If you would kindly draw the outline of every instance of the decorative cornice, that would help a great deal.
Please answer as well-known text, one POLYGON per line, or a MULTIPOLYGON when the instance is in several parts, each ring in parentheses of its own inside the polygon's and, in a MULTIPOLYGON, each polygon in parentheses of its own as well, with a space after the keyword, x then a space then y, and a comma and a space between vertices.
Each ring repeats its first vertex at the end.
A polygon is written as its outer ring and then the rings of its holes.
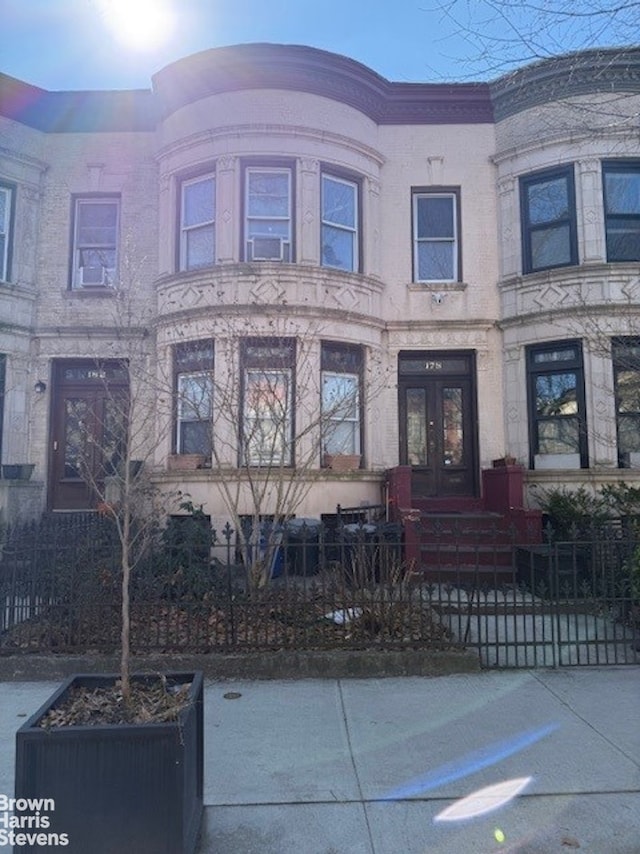
POLYGON ((426 124, 491 123, 493 119, 488 87, 485 83, 446 84, 392 83, 362 64, 343 56, 304 46, 268 44, 246 44, 208 50, 182 59, 164 68, 153 77, 153 84, 163 116, 210 95, 250 89, 280 89, 311 93, 329 98, 356 108, 378 124, 426 124))
POLYGON ((152 77, 152 90, 50 92, 0 73, 0 115, 45 132, 154 131, 159 121, 179 109, 211 95, 244 90, 276 89, 312 93, 356 108, 378 125, 448 124, 491 123, 498 121, 533 106, 577 95, 600 93, 640 92, 640 48, 591 50, 541 61, 488 83, 454 83, 448 84, 391 82, 362 64, 344 56, 305 46, 268 44, 247 44, 208 50, 176 61, 152 77))
POLYGON ((602 93, 613 95, 624 92, 631 93, 640 93, 640 47, 587 50, 541 61, 499 78, 490 85, 490 89, 496 121, 500 121, 532 107, 572 97, 602 93))

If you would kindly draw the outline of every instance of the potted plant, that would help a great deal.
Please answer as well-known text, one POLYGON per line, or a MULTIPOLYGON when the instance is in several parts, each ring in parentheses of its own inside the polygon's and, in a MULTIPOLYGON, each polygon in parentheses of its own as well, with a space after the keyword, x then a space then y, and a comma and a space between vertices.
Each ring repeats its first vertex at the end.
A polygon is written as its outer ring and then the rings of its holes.
MULTIPOLYGON (((48 799, 37 813, 47 817, 47 843, 64 844, 69 854, 105 854, 116 851, 144 854, 192 854, 196 850, 203 810, 203 679, 201 673, 175 673, 164 677, 154 676, 134 677, 134 688, 160 682, 177 695, 184 694, 185 704, 174 719, 132 723, 56 725, 56 718, 63 706, 80 690, 88 691, 90 697, 97 698, 101 689, 111 689, 118 678, 114 675, 78 675, 70 677, 17 731, 15 797, 22 799, 48 799)), ((26 839, 16 850, 27 852, 42 851, 42 841, 31 830, 45 826, 42 822, 32 824, 26 839)))
POLYGON ((3 479, 29 481, 36 465, 23 463, 24 464, 2 464, 2 473, 3 479))

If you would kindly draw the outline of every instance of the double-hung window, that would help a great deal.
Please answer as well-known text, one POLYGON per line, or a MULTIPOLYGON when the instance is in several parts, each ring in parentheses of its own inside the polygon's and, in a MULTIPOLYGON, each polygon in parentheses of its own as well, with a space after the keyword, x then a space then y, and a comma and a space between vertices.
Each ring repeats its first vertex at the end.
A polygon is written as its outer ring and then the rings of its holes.
POLYGON ((9 281, 10 273, 11 226, 12 228, 13 198, 14 192, 12 188, 8 186, 0 184, 0 281, 5 282, 9 281))
POLYGON ((260 467, 291 466, 294 461, 293 449, 294 419, 293 403, 294 399, 295 340, 287 338, 248 339, 243 342, 242 355, 243 367, 241 451, 241 464, 260 467))
POLYGON ((640 467, 640 337, 618 338, 612 340, 612 357, 615 395, 618 456, 619 467, 640 467))
POLYGON ((329 454, 361 454, 362 413, 361 398, 363 356, 362 348, 323 341, 321 351, 321 397, 322 419, 322 444, 323 452, 329 454))
POLYGON ((274 261, 289 262, 293 260, 292 243, 293 202, 292 169, 288 167, 264 166, 246 166, 244 173, 244 194, 245 216, 244 225, 245 261, 274 261))
POLYGON ((530 440, 532 463, 537 466, 554 467, 554 456, 558 468, 584 467, 588 466, 584 380, 581 343, 577 341, 564 341, 532 346, 527 349, 529 396, 530 440))
POLYGON ((72 283, 74 288, 95 287, 112 287, 115 282, 117 263, 117 253, 119 222, 119 199, 114 197, 98 198, 76 198, 74 214, 73 265, 72 283))
POLYGON ((578 264, 575 197, 573 164, 559 169, 522 177, 520 181, 520 191, 522 228, 523 272, 527 273, 564 266, 578 264))
POLYGON ((412 196, 413 244, 413 281, 418 282, 455 282, 460 280, 459 203, 459 194, 457 190, 444 189, 414 190, 412 196))
POLYGON ((603 178, 607 258, 608 262, 640 261, 640 161, 603 162, 603 178))
POLYGON ((177 454, 200 454, 211 456, 212 442, 214 345, 211 339, 177 345, 174 351, 174 365, 176 405, 175 446, 177 454))
POLYGON ((184 271, 214 266, 216 260, 215 247, 215 176, 210 174, 182 182, 181 189, 180 252, 180 269, 184 271))
POLYGON ((358 221, 358 185, 353 181, 323 173, 321 177, 321 265, 355 273, 359 270, 358 221))

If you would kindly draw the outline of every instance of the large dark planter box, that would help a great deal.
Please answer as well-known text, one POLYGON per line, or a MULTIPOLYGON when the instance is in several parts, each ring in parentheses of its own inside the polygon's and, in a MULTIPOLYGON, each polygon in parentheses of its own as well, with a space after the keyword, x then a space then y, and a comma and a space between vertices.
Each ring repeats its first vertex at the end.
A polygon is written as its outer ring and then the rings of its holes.
MULTIPOLYGON (((40 815, 49 818, 49 827, 15 832, 67 834, 69 844, 61 849, 73 854, 193 854, 198 840, 203 810, 203 673, 167 674, 168 685, 191 682, 192 703, 175 722, 126 725, 71 726, 44 730, 37 723, 49 709, 58 705, 73 685, 100 687, 112 684, 117 677, 110 675, 76 675, 67 680, 39 710, 16 733, 15 798, 52 798, 55 810, 40 809, 40 815)), ((14 852, 41 852, 43 846, 33 839, 29 844, 14 847, 14 852)), ((158 676, 135 676, 134 679, 154 679, 158 676)))

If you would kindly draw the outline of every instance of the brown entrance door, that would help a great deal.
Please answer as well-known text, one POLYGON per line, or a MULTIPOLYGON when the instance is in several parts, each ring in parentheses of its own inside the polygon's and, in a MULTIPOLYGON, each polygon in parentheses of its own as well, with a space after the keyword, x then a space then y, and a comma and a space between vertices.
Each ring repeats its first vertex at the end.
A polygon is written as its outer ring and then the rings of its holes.
POLYGON ((51 428, 51 447, 49 487, 49 507, 54 510, 81 510, 95 508, 104 492, 105 477, 116 472, 122 455, 127 419, 128 385, 126 365, 120 362, 62 361, 54 363, 51 428))
POLYGON ((399 372, 400 463, 412 466, 412 493, 415 498, 458 496, 473 496, 477 494, 474 362, 473 352, 454 353, 421 352, 400 354, 399 372))

